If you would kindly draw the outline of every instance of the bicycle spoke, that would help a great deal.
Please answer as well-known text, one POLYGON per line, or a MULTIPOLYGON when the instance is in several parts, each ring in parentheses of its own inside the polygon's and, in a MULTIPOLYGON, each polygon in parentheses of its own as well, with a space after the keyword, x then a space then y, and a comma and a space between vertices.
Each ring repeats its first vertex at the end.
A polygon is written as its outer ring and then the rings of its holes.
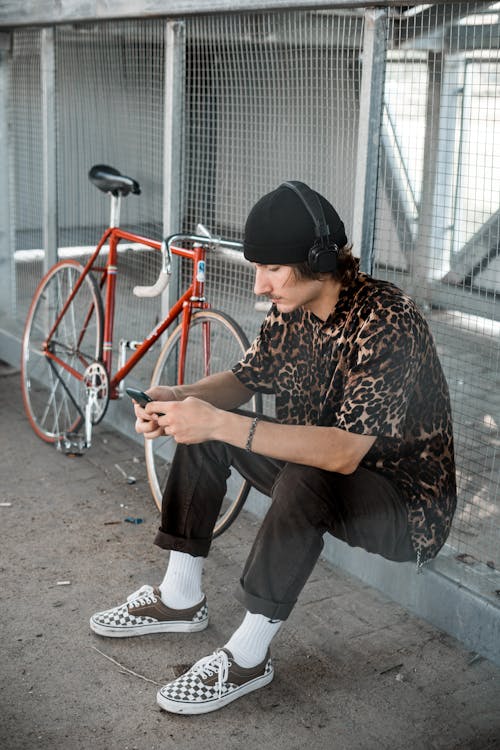
MULTIPOLYGON (((244 334, 236 323, 225 314, 215 311, 206 311, 193 314, 189 332, 189 336, 184 365, 184 383, 195 382, 206 375, 230 369, 233 364, 241 358, 248 347, 248 342, 244 334)), ((160 509, 163 491, 170 470, 176 442, 166 436, 153 441, 145 440, 145 446, 148 477, 156 504, 160 509)), ((177 383, 178 364, 181 356, 181 325, 170 336, 161 353, 154 371, 151 386, 177 383)), ((230 525, 243 505, 249 490, 249 485, 237 472, 232 471, 228 484, 227 497, 223 504, 222 511, 214 531, 215 537, 230 525)), ((255 411, 261 411, 261 397, 256 395, 249 407, 255 411)))
POLYGON ((50 442, 58 442, 65 434, 75 432, 84 421, 84 405, 85 391, 82 387, 82 379, 85 371, 93 362, 100 360, 102 348, 103 313, 99 289, 93 277, 89 273, 85 276, 77 292, 73 295, 75 287, 82 275, 83 267, 75 261, 61 261, 53 267, 42 281, 31 305, 23 339, 22 377, 24 402, 31 424, 39 436, 50 442), (47 338, 51 329, 55 329, 51 338, 47 338), (62 309, 65 313, 59 318, 62 309))
POLYGON ((41 426, 45 427, 47 423, 48 417, 50 413, 54 412, 54 418, 53 423, 51 427, 51 431, 54 432, 56 428, 57 424, 57 410, 55 397, 56 395, 57 383, 52 376, 52 372, 49 372, 50 380, 52 384, 47 405, 39 420, 41 426))
POLYGON ((48 362, 51 369, 56 378, 55 389, 59 383, 69 398, 72 402, 75 408, 83 419, 83 412, 74 397, 70 390, 57 370, 53 362, 49 358, 48 362))

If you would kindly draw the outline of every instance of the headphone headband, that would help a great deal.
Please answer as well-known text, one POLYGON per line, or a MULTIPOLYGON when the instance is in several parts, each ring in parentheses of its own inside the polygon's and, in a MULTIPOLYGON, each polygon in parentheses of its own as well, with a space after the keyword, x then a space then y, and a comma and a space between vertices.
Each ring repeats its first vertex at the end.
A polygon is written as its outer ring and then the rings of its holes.
POLYGON ((291 180, 283 183, 281 186, 292 190, 300 199, 313 220, 316 239, 309 251, 308 256, 308 264, 312 271, 317 273, 330 272, 335 272, 337 265, 338 247, 334 241, 330 239, 330 229, 327 223, 321 202, 316 192, 315 192, 304 183, 300 181, 291 180))
POLYGON ((330 234, 329 226, 328 226, 321 203, 316 193, 309 188, 306 184, 300 181, 287 181, 281 184, 294 191, 299 197, 313 219, 316 236, 322 240, 328 238, 330 234))

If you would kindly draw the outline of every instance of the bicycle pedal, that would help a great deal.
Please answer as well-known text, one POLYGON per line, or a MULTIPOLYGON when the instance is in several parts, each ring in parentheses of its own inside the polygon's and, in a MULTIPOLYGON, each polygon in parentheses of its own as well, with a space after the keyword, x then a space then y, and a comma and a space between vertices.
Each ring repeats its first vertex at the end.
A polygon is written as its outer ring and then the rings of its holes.
POLYGON ((90 447, 83 436, 77 433, 67 433, 58 441, 57 448, 59 450, 69 457, 75 457, 82 456, 85 450, 90 447))

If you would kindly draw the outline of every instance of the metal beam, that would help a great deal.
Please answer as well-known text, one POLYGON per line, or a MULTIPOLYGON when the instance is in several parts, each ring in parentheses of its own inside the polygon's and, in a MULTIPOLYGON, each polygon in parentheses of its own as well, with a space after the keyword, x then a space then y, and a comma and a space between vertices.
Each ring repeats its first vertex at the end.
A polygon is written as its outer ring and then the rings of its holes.
POLYGON ((414 244, 415 251, 410 261, 412 268, 412 277, 415 290, 414 294, 419 295, 424 288, 426 280, 442 277, 441 261, 436 269, 433 241, 434 235, 435 201, 438 161, 437 157, 439 144, 440 124, 441 90, 443 70, 443 53, 428 52, 428 76, 424 151, 425 157, 424 161, 417 233, 414 244))
POLYGON ((387 12, 383 10, 370 10, 365 12, 364 36, 362 58, 362 79, 361 83, 356 172, 354 195, 353 230, 353 240, 354 252, 361 256, 361 269, 369 274, 372 270, 375 215, 376 207, 380 128, 382 116, 383 92, 385 73, 386 51, 386 26, 387 12))
MULTIPOLYGON (((446 280, 424 280, 418 288, 418 294, 414 295, 414 288, 411 276, 408 273, 391 269, 389 279, 401 288, 410 292, 414 296, 418 297, 417 302, 425 301, 425 304, 438 309, 459 311, 467 315, 475 315, 486 319, 500 322, 500 297, 494 293, 484 292, 468 287, 462 282, 450 283, 446 280)), ((379 270, 380 278, 387 274, 387 267, 383 264, 379 270)), ((377 275, 377 268, 374 273, 377 275)))
MULTIPOLYGON (((22 0, 3 0, 0 4, 0 27, 12 27, 71 23, 136 18, 171 17, 196 14, 241 12, 282 11, 301 9, 310 10, 327 10, 361 8, 367 5, 355 0, 213 0, 209 3, 204 0, 22 0)), ((399 0, 371 0, 370 7, 402 6, 399 0)), ((406 7, 419 4, 418 2, 406 3, 406 7)))
POLYGON ((457 26, 462 18, 476 13, 487 8, 489 3, 483 2, 466 2, 462 3, 452 2, 444 2, 428 4, 422 4, 423 9, 416 12, 406 10, 396 17, 393 38, 395 47, 403 46, 409 41, 412 49, 420 48, 424 45, 419 45, 419 40, 431 40, 436 39, 441 50, 443 42, 443 26, 457 26))
POLYGON ((164 116, 164 168, 163 229, 166 236, 179 231, 181 218, 182 156, 185 79, 185 24, 181 21, 167 21, 165 33, 165 93, 164 116))
POLYGON ((452 279, 457 282, 461 281, 468 276, 473 276, 481 270, 484 270, 484 263, 488 264, 488 262, 498 255, 498 249, 500 246, 500 208, 484 223, 480 227, 468 241, 463 246, 459 253, 452 257, 451 267, 451 271, 447 278, 452 279))
POLYGON ((399 241, 399 246, 404 257, 410 260, 414 246, 414 238, 416 221, 414 217, 416 213, 407 196, 409 188, 409 181, 402 174, 402 170, 398 162, 398 156, 392 143, 386 126, 382 122, 380 141, 380 166, 379 173, 391 212, 393 222, 399 241))
POLYGON ((9 103, 11 59, 10 50, 10 35, 0 33, 0 166, 0 196, 4 196, 0 201, 0 314, 5 314, 9 317, 14 317, 14 307, 15 295, 13 291, 15 282, 15 274, 13 258, 15 249, 12 243, 11 207, 12 201, 9 188, 10 162, 9 139, 10 121, 8 101, 9 103))
POLYGON ((54 27, 41 29, 41 79, 42 101, 43 197, 43 244, 45 252, 44 259, 44 270, 48 270, 57 260, 58 234, 57 201, 56 135, 56 111, 55 54, 54 27))
MULTIPOLYGON (((185 26, 182 21, 169 20, 165 26, 165 92, 163 134, 164 150, 163 177, 163 233, 165 238, 181 229, 182 207, 182 181, 185 79, 185 47, 186 39, 185 26)), ((172 264, 172 274, 169 285, 163 294, 161 302, 162 314, 166 314, 170 308, 170 292, 176 300, 180 287, 180 262, 172 264)))

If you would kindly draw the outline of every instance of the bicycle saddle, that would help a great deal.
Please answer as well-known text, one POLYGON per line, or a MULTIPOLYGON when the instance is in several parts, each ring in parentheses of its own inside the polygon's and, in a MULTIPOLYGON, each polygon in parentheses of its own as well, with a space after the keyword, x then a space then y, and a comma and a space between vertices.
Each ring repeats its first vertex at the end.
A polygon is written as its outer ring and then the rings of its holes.
POLYGON ((102 191, 106 193, 111 193, 114 197, 122 196, 126 196, 130 193, 139 194, 141 193, 140 185, 137 181, 129 177, 123 175, 113 167, 99 164, 92 167, 89 172, 88 177, 93 184, 102 191))

